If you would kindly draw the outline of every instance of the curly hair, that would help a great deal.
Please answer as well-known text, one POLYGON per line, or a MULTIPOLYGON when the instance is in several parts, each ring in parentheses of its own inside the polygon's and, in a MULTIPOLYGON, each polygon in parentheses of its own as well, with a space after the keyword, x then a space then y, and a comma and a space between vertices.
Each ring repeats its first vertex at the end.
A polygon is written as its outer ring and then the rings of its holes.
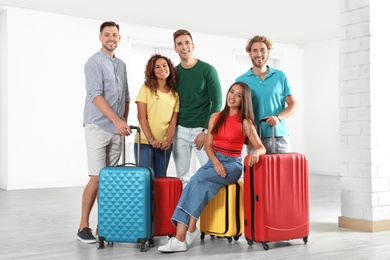
POLYGON ((272 41, 268 38, 266 36, 262 36, 256 35, 254 37, 248 40, 246 48, 246 52, 250 53, 252 45, 256 42, 263 42, 267 46, 268 50, 271 50, 272 48, 272 41))
POLYGON ((168 57, 160 55, 161 54, 156 54, 152 56, 151 57, 146 64, 145 73, 145 82, 144 80, 145 85, 149 88, 151 92, 154 92, 156 96, 158 96, 157 92, 158 86, 158 81, 154 71, 155 65, 157 60, 159 59, 163 59, 167 62, 170 72, 169 76, 167 78, 166 84, 174 96, 176 97, 177 93, 176 87, 177 79, 177 71, 173 63, 168 57))

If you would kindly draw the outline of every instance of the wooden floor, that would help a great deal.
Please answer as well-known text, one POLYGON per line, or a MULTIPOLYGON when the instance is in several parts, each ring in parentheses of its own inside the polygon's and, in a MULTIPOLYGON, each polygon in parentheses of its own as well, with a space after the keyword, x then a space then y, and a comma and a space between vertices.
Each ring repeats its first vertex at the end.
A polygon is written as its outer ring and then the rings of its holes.
MULTIPOLYGON (((157 251, 157 247, 166 241, 166 237, 155 237, 155 248, 147 248, 147 252, 140 252, 139 245, 127 243, 116 243, 112 246, 107 246, 103 249, 96 249, 96 245, 83 244, 76 239, 77 228, 79 223, 81 198, 83 187, 9 191, 0 190, 0 235, 2 239, 0 246, 0 259, 64 259, 68 260, 87 259, 213 259, 273 259, 344 259, 362 260, 379 259, 390 259, 390 231, 373 233, 361 232, 346 229, 338 228, 337 220, 340 215, 340 204, 339 177, 312 175, 310 179, 310 215, 311 225, 308 244, 304 245, 301 239, 269 244, 270 249, 266 252, 260 244, 248 245, 244 237, 229 244, 227 240, 218 238, 212 239, 208 236, 202 241, 195 241, 187 252, 171 254, 162 254, 157 251)), ((91 226, 96 228, 97 220, 96 205, 92 213, 91 226)))

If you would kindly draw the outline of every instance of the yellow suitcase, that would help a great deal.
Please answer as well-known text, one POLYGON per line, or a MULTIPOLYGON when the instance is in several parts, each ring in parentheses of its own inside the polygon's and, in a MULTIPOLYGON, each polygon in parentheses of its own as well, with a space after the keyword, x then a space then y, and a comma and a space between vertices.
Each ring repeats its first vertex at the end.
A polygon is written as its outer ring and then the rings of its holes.
POLYGON ((236 242, 243 233, 244 227, 244 209, 243 205, 244 201, 243 184, 240 180, 239 182, 222 187, 216 196, 207 204, 200 217, 200 222, 201 240, 203 240, 206 234, 210 235, 212 237, 216 236, 222 238, 227 238, 230 244, 234 238, 236 242))

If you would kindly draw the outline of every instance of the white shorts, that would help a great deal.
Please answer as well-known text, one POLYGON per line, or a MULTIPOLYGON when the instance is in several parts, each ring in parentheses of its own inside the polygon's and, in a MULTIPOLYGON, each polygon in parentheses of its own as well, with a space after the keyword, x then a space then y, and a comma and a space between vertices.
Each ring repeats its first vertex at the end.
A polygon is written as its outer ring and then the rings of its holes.
POLYGON ((121 156, 122 146, 122 139, 120 135, 116 134, 110 133, 102 129, 98 126, 94 124, 85 124, 85 136, 87 152, 88 170, 88 175, 98 175, 101 169, 107 166, 112 166, 117 165, 121 156))

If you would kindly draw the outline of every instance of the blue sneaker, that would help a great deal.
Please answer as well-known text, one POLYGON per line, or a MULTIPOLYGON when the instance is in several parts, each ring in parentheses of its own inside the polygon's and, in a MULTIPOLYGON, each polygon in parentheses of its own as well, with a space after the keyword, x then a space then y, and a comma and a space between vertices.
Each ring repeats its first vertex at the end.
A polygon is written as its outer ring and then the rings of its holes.
POLYGON ((78 240, 84 243, 91 244, 96 243, 97 241, 95 237, 92 233, 92 229, 86 227, 81 230, 78 230, 77 236, 78 240))

